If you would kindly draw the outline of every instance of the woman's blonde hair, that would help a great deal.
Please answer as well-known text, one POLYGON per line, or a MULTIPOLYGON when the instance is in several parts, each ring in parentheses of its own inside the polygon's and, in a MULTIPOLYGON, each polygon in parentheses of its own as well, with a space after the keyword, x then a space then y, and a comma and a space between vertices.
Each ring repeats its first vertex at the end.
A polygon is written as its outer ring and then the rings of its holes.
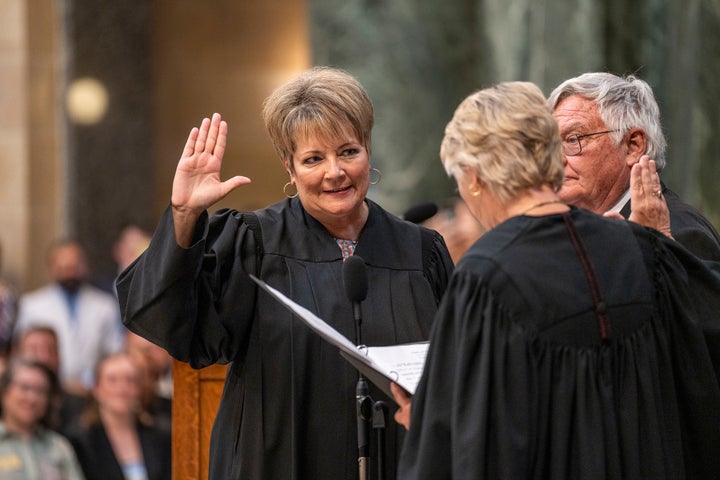
POLYGON ((287 162, 293 170, 292 159, 297 139, 313 135, 328 138, 341 138, 351 132, 357 136, 357 140, 370 152, 371 132, 374 120, 373 106, 364 88, 353 76, 341 70, 328 67, 313 67, 278 88, 265 100, 263 108, 263 118, 272 142, 281 159, 287 162))
POLYGON ((563 168, 560 137, 557 124, 540 89, 531 82, 505 82, 471 94, 459 105, 446 128, 440 151, 441 160, 448 175, 456 176, 462 166, 471 169, 495 197, 502 202, 506 202, 522 191, 547 185, 556 190, 561 187, 563 180, 563 168))

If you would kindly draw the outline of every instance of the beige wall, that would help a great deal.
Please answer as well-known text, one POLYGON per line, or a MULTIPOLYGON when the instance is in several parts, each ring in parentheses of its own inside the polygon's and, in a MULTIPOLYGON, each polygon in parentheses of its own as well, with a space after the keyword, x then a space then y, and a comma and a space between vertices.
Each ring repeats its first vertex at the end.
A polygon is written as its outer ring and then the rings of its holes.
MULTIPOLYGON (((262 2, 213 1, 211 9, 203 2, 180 0, 154 0, 151 22, 153 83, 154 205, 150 206, 157 216, 168 203, 174 168, 190 128, 216 110, 229 122, 230 135, 223 176, 242 174, 250 177, 254 183, 233 193, 217 207, 257 208, 283 198, 282 189, 287 177, 268 140, 260 116, 262 101, 273 88, 310 64, 307 9, 304 1, 269 0, 262 2)), ((64 72, 60 2, 49 0, 0 0, 0 109, 0 236, 3 252, 2 274, 12 280, 24 291, 46 282, 44 251, 52 239, 69 233, 67 156, 62 95, 64 72)))
POLYGON ((210 9, 205 2, 166 0, 157 0, 155 4, 154 46, 155 144, 156 212, 161 212, 169 202, 172 178, 176 164, 190 129, 204 117, 218 111, 229 123, 228 146, 223 167, 223 179, 236 174, 250 177, 253 183, 234 192, 216 207, 228 206, 245 209, 262 207, 283 197, 282 189, 287 177, 267 138, 261 118, 262 101, 273 88, 309 65, 310 57, 306 7, 304 1, 266 0, 262 2, 239 2, 235 0, 216 0, 210 9))
POLYGON ((26 121, 26 82, 27 48, 26 33, 24 29, 26 14, 25 2, 21 0, 0 0, 0 11, 4 12, 0 17, 0 109, 3 113, 0 117, 0 240, 3 247, 3 273, 14 278, 18 278, 27 254, 22 245, 26 242, 27 206, 25 201, 27 190, 24 179, 27 175, 27 146, 25 125, 26 121))
POLYGON ((59 97, 57 91, 58 68, 56 2, 45 0, 0 0, 0 77, 0 149, 0 241, 3 245, 3 274, 15 282, 20 289, 32 288, 45 279, 44 253, 48 240, 63 233, 63 187, 59 177, 63 160, 58 152, 58 114, 59 97))

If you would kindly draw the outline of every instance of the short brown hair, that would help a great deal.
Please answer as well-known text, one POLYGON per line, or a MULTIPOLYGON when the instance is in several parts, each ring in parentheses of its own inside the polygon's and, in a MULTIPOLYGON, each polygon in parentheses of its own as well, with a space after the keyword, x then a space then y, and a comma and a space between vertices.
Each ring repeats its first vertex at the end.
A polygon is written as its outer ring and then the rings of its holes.
POLYGON ((340 137, 347 132, 348 126, 357 137, 357 140, 370 152, 371 131, 374 123, 374 113, 372 104, 364 88, 353 76, 344 71, 328 67, 313 67, 278 88, 265 100, 263 108, 263 118, 272 142, 280 158, 288 163, 292 170, 292 157, 296 147, 296 140, 302 135, 315 134, 340 137))

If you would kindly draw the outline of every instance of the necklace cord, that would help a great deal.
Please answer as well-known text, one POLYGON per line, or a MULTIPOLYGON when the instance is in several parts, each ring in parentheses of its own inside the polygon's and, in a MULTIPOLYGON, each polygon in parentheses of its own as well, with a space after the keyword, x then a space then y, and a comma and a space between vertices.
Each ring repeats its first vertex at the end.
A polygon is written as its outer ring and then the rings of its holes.
POLYGON ((549 200, 551 201, 546 201, 540 202, 521 212, 520 215, 525 215, 531 211, 538 208, 548 205, 555 204, 563 204, 565 203, 559 200, 549 200))

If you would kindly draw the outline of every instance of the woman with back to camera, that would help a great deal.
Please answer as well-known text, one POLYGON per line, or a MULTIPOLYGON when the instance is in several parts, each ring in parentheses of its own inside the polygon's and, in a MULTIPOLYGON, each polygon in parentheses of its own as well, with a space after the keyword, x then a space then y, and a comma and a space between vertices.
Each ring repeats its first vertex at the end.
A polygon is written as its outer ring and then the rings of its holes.
MULTIPOLYGON (((455 270, 433 326, 425 370, 411 405, 406 393, 393 384, 395 398, 402 406, 395 419, 410 427, 397 476, 403 479, 691 479, 716 477, 720 467, 717 451, 720 441, 720 389, 698 319, 719 325, 718 283, 695 257, 673 240, 655 231, 624 220, 608 219, 561 202, 556 194, 564 177, 558 128, 539 88, 530 83, 512 82, 475 92, 460 104, 446 129, 440 155, 446 171, 455 178, 460 193, 473 214, 488 231, 467 251, 455 270)), ((648 210, 662 211, 662 199, 653 194, 660 186, 653 162, 646 159, 634 167, 633 205, 646 201, 648 210)))
MULTIPOLYGON (((366 261, 368 282, 367 300, 362 303, 362 341, 368 345, 384 345, 425 340, 453 265, 440 234, 398 219, 366 197, 371 180, 370 141, 374 109, 364 89, 353 77, 337 69, 316 66, 276 89, 265 102, 263 115, 270 137, 290 179, 284 190, 290 198, 256 212, 221 211, 208 218, 206 210, 232 190, 251 181, 239 175, 223 182, 219 178, 228 125, 216 114, 191 131, 174 177, 171 205, 163 216, 147 251, 119 277, 117 284, 125 324, 133 331, 167 349, 174 357, 197 368, 216 363, 231 363, 211 437, 210 479, 351 479, 358 474, 355 392, 358 373, 338 355, 337 348, 330 346, 252 282, 248 275, 252 273, 322 318, 351 340, 356 338, 352 305, 343 288, 343 259, 355 253, 366 261)), ((397 433, 394 428, 388 429, 387 479, 395 478, 397 433)))

